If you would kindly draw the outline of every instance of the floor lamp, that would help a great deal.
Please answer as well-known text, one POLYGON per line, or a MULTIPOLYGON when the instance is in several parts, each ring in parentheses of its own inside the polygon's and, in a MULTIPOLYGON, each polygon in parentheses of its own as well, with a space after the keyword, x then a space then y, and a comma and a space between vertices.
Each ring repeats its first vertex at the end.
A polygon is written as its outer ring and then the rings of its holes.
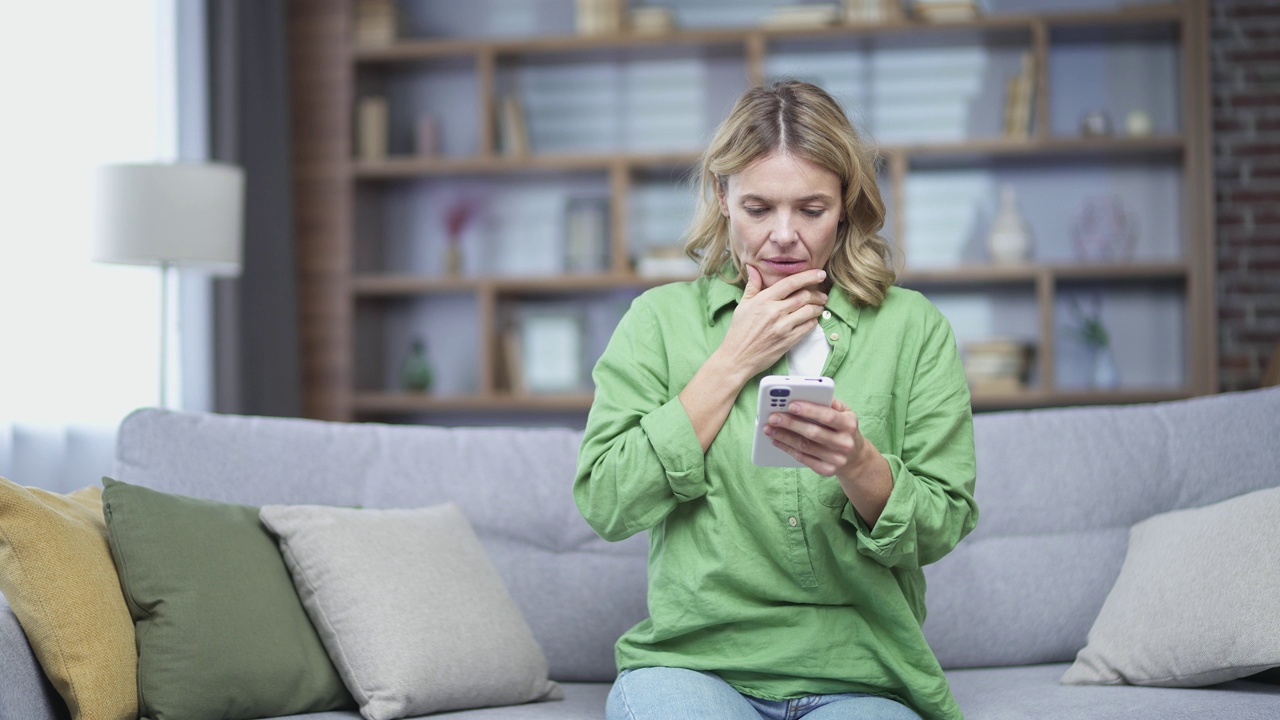
POLYGON ((159 266, 161 275, 160 407, 167 407, 170 275, 175 267, 197 268, 218 276, 238 276, 241 267, 243 230, 244 174, 237 166, 213 163, 174 163, 166 164, 117 164, 98 167, 95 182, 93 259, 100 262, 159 266))

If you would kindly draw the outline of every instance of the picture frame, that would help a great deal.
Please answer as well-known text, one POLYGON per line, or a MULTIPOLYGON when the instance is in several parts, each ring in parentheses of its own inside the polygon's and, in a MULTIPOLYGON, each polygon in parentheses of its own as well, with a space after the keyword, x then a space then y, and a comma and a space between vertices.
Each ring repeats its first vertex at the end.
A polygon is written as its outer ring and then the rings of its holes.
POLYGON ((517 393, 570 393, 584 391, 585 357, 585 316, 581 308, 565 304, 547 305, 520 306, 515 314, 513 358, 509 359, 509 364, 516 373, 512 385, 517 393))
POLYGON ((610 259, 609 247, 610 233, 610 203, 607 197, 572 197, 567 200, 564 215, 564 266, 568 273, 586 273, 603 272, 609 267, 610 259))

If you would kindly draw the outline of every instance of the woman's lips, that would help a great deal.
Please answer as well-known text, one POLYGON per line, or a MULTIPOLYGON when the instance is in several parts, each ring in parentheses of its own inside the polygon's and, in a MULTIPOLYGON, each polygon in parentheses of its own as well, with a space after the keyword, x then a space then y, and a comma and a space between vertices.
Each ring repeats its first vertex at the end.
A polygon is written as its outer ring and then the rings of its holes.
POLYGON ((805 265, 804 261, 798 259, 778 258, 773 259, 767 259, 763 262, 773 270, 789 274, 797 272, 804 269, 805 265))

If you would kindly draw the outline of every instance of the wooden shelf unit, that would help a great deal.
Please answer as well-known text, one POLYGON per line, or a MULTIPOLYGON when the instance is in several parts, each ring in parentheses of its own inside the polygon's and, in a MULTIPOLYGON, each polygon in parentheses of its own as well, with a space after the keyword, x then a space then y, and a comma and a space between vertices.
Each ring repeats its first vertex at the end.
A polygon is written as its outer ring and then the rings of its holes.
POLYGON ((1097 11, 1005 14, 956 23, 930 24, 900 16, 877 26, 843 25, 817 29, 728 28, 679 30, 663 35, 552 36, 527 38, 409 38, 381 48, 355 46, 352 0, 293 1, 289 9, 295 139, 294 153, 303 321, 304 391, 307 415, 327 419, 411 419, 418 414, 586 412, 591 394, 523 395, 507 391, 500 375, 501 316, 509 302, 626 290, 638 291, 676 278, 640 278, 629 265, 628 197, 638 179, 649 173, 675 175, 693 167, 697 151, 538 152, 504 155, 494 139, 501 72, 522 63, 639 50, 650 53, 722 50, 742 58, 746 82, 762 82, 772 45, 856 38, 869 43, 950 43, 993 36, 1022 38, 1037 61, 1034 119, 1027 138, 975 137, 963 140, 882 144, 883 180, 895 232, 902 233, 907 179, 920 169, 1063 162, 1166 162, 1178 168, 1183 196, 1181 259, 1094 264, 1051 261, 1012 266, 966 264, 944 269, 904 269, 899 284, 925 291, 983 292, 992 288, 1021 288, 1036 303, 1039 385, 1011 394, 974 394, 975 409, 990 409, 1158 400, 1213 392, 1216 386, 1211 165, 1209 154, 1207 12, 1204 0, 1097 11), (607 271, 585 275, 451 277, 362 269, 357 262, 357 195, 407 182, 498 179, 536 182, 540 174, 583 173, 599 178, 610 198, 612 261, 607 271), (1084 390, 1057 387, 1055 380, 1056 304, 1061 288, 1087 284, 1173 286, 1185 303, 1185 379, 1175 387, 1084 390), (1081 137, 1051 131, 1049 65, 1054 34, 1091 29, 1103 35, 1147 32, 1153 26, 1173 35, 1178 49, 1178 130, 1144 137, 1081 137), (421 301, 443 296, 465 297, 477 309, 479 346, 457 350, 471 355, 480 369, 476 388, 425 395, 365 387, 357 379, 358 307, 421 301), (354 159, 352 118, 361 76, 388 73, 429 73, 440 62, 466 65, 474 76, 478 143, 466 156, 391 155, 381 160, 354 159))

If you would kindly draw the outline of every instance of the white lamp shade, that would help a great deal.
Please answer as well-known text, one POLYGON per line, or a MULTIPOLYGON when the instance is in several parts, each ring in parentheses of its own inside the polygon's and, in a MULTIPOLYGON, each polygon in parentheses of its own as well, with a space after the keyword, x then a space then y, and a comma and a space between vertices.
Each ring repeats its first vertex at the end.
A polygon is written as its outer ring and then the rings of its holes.
POLYGON ((239 167, 213 163, 178 163, 174 164, 124 164, 100 166, 96 174, 93 259, 102 262, 141 265, 167 264, 202 268, 216 275, 237 275, 241 267, 244 194, 244 173, 239 167))

